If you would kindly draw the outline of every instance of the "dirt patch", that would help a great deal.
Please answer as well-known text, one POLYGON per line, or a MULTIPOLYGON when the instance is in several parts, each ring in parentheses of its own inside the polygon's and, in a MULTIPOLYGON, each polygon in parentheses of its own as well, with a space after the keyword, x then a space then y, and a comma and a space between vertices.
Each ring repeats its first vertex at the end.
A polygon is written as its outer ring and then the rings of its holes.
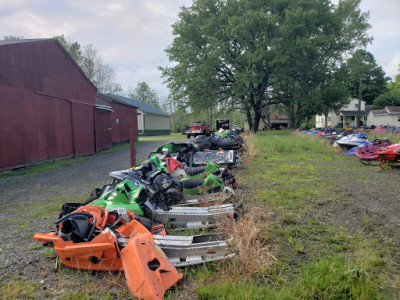
POLYGON ((383 237, 390 238, 398 245, 400 244, 400 171, 395 169, 386 171, 381 171, 379 167, 367 166, 361 165, 356 157, 350 157, 346 159, 335 161, 335 165, 327 164, 325 167, 325 180, 328 179, 327 185, 327 189, 333 189, 336 193, 338 197, 322 205, 322 209, 332 222, 347 229, 352 234, 363 232, 375 238, 379 238, 383 237))

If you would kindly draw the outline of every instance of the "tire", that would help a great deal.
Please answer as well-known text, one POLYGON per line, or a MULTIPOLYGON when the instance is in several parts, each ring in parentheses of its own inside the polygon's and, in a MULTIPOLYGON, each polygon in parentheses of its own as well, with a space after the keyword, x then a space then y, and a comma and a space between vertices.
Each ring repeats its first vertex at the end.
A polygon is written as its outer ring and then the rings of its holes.
POLYGON ((189 134, 187 134, 187 138, 190 139, 191 135, 189 134))

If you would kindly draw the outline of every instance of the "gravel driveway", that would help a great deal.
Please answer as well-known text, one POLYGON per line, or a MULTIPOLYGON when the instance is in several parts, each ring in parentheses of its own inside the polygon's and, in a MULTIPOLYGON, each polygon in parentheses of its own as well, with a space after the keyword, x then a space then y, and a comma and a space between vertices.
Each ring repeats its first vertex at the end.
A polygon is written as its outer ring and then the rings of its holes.
MULTIPOLYGON (((130 156, 129 149, 105 154, 99 153, 88 157, 88 159, 59 169, 32 175, 23 175, 5 178, 0 178, 0 286, 4 286, 8 281, 17 279, 19 283, 26 281, 35 286, 35 290, 32 295, 36 298, 48 297, 52 298, 62 296, 53 283, 56 279, 53 271, 49 273, 48 269, 52 270, 54 265, 54 254, 47 248, 40 247, 38 243, 32 240, 32 236, 36 232, 46 233, 54 228, 54 223, 57 219, 60 203, 77 201, 81 202, 88 197, 93 188, 103 185, 109 178, 109 171, 125 169, 130 168, 130 156), (37 285, 42 286, 38 291, 37 285)), ((147 158, 149 153, 167 142, 187 142, 187 139, 178 140, 149 142, 141 144, 136 147, 136 160, 140 161, 147 158)))

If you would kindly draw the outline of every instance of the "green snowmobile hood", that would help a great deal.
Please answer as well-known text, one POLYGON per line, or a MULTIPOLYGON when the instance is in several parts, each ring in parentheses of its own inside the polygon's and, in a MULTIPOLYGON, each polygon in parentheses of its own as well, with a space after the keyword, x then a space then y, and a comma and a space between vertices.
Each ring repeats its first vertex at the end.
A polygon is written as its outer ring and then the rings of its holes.
POLYGON ((138 186, 130 180, 125 180, 118 184, 113 190, 106 194, 102 196, 98 199, 89 204, 96 205, 108 209, 108 210, 121 207, 124 207, 135 213, 135 215, 139 216, 143 216, 143 211, 141 207, 137 202, 143 191, 144 193, 145 187, 143 186, 138 186))
MULTIPOLYGON (((201 194, 213 189, 220 187, 222 188, 223 187, 222 182, 222 180, 216 176, 212 174, 209 174, 205 179, 204 183, 199 186, 189 189, 188 189, 184 187, 183 190, 183 194, 189 194, 193 195, 194 194, 201 194)), ((191 178, 184 178, 180 180, 183 182, 190 179, 191 178)))
POLYGON ((174 153, 179 152, 179 150, 188 146, 188 144, 186 143, 168 143, 162 146, 161 146, 152 152, 153 153, 157 153, 161 154, 163 152, 168 150, 169 152, 174 153))
POLYGON ((215 133, 215 135, 220 136, 225 136, 229 134, 229 132, 227 131, 222 132, 224 133, 218 133, 220 132, 215 133))

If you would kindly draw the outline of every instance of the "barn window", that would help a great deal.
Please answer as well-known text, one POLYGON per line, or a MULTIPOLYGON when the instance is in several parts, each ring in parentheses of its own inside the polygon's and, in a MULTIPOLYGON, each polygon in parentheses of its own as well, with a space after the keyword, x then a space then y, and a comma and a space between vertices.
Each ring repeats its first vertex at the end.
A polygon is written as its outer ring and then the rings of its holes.
POLYGON ((358 103, 356 103, 355 106, 355 108, 358 108, 358 103))

